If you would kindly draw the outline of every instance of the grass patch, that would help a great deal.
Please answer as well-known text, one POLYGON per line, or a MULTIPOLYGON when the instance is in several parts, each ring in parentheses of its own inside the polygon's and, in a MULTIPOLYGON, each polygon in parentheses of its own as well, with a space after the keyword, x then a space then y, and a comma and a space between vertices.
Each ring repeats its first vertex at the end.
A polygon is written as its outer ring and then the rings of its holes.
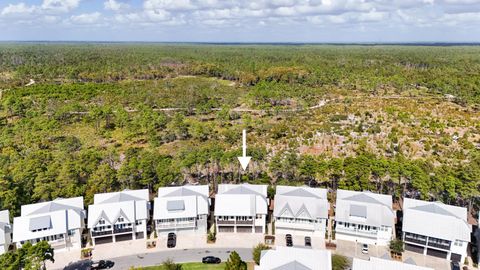
MULTIPOLYGON (((223 270, 225 267, 225 263, 215 264, 192 263, 191 263, 185 263, 180 265, 182 265, 182 270, 223 270)), ((149 266, 151 267, 134 268, 137 270, 163 270, 165 269, 161 266, 149 266)))

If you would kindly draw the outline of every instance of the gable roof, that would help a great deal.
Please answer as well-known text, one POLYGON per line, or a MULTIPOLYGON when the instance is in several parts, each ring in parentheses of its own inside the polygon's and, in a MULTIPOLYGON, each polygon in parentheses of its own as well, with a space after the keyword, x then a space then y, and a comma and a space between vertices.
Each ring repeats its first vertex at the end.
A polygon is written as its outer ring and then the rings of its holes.
POLYGON ((215 216, 253 216, 257 214, 267 214, 267 185, 257 185, 243 184, 239 185, 225 184, 218 185, 218 193, 215 198, 215 216))
POLYGON ((405 198, 403 206, 404 210, 403 223, 403 231, 452 241, 459 240, 470 242, 470 235, 472 228, 467 221, 467 209, 462 207, 458 207, 444 204, 439 202, 430 202, 405 198), (435 224, 435 226, 428 226, 428 224, 435 224))
POLYGON ((128 222, 133 223, 139 220, 144 220, 148 218, 149 213, 148 209, 149 203, 149 194, 148 189, 143 189, 139 190, 126 190, 119 192, 95 194, 94 197, 94 204, 88 206, 88 228, 96 227, 101 218, 105 219, 106 225, 114 225, 120 216, 124 217, 128 222))
POLYGON ((273 268, 272 270, 312 270, 312 269, 295 260, 294 261, 287 263, 284 265, 273 268))
POLYGON ((208 215, 209 211, 210 201, 208 197, 209 194, 207 185, 200 185, 194 186, 186 185, 188 186, 170 187, 159 188, 158 193, 158 197, 155 198, 154 203, 154 220, 174 218, 189 218, 196 217, 199 215, 208 215))
POLYGON ((14 217, 13 228, 13 242, 19 242, 54 235, 67 233, 70 230, 83 228, 84 224, 85 212, 83 209, 83 197, 74 197, 76 198, 61 199, 57 199, 53 201, 37 203, 36 204, 24 205, 21 208, 21 217, 14 217), (46 228, 48 229, 34 232, 34 230, 43 229, 46 228))
POLYGON ((433 270, 432 268, 424 267, 392 260, 387 260, 379 258, 373 257, 368 260, 364 260, 356 258, 353 259, 352 269, 355 270, 433 270))
POLYGON ((327 197, 325 189, 321 189, 304 187, 277 186, 276 194, 274 199, 275 203, 274 214, 275 217, 283 217, 298 218, 303 211, 312 219, 324 218, 324 219, 328 218, 329 203, 326 198, 327 197))
POLYGON ((266 250, 262 251, 259 266, 254 269, 259 270, 332 270, 331 256, 331 252, 327 250, 318 250, 299 248, 277 246, 275 250, 266 250))
POLYGON ((335 221, 348 222, 379 227, 383 225, 392 227, 394 225, 395 215, 392 206, 392 197, 388 195, 377 194, 369 192, 361 192, 345 190, 337 190, 337 195, 335 217, 335 221))
POLYGON ((95 194, 94 197, 94 204, 111 203, 130 201, 140 201, 142 200, 149 201, 149 193, 148 189, 142 189, 138 190, 126 190, 118 192, 105 193, 95 194))
POLYGON ((327 199, 327 191, 326 189, 318 188, 313 188, 306 186, 286 186, 278 185, 276 188, 276 195, 283 195, 297 197, 309 197, 316 198, 327 199))

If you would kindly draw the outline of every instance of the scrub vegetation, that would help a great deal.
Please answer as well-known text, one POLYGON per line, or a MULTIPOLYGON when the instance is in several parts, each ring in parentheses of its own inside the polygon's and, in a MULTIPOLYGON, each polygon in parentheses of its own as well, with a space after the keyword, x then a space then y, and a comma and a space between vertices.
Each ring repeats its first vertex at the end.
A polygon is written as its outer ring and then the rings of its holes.
POLYGON ((21 205, 61 197, 84 196, 86 203, 91 203, 95 193, 148 187, 153 194, 158 187, 174 184, 242 182, 297 185, 308 184, 322 187, 372 191, 471 206, 478 204, 480 172, 480 47, 349 46, 252 46, 128 44, 22 44, 0 44, 0 209, 9 209, 12 215, 19 215, 21 205), (247 172, 242 172, 236 157, 241 155, 241 129, 248 130, 248 155, 253 157, 247 172))

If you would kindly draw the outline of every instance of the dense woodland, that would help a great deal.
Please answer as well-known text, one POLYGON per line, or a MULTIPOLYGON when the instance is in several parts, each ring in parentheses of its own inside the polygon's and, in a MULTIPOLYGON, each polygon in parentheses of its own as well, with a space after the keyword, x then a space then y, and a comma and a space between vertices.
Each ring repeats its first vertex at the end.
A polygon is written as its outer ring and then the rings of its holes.
POLYGON ((480 174, 480 47, 359 46, 261 46, 126 44, 22 44, 0 44, 0 209, 9 209, 13 215, 18 215, 22 204, 63 197, 84 196, 86 203, 91 203, 95 193, 148 187, 153 193, 160 186, 190 183, 242 182, 298 185, 307 184, 325 187, 372 191, 478 207, 480 174), (248 154, 254 158, 246 172, 242 171, 236 157, 241 154, 241 129, 248 129, 248 154))

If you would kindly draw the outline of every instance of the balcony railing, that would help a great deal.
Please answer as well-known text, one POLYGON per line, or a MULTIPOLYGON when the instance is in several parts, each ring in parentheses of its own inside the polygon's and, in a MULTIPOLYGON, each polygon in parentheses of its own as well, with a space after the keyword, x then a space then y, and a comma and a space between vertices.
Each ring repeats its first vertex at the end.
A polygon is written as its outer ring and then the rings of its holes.
POLYGON ((107 235, 111 235, 112 233, 112 231, 110 230, 106 231, 92 231, 91 233, 93 238, 94 237, 107 235))
POLYGON ((158 223, 157 222, 156 227, 160 229, 165 228, 180 228, 195 227, 197 223, 193 222, 161 222, 163 223, 158 223))
POLYGON ((251 225, 253 224, 253 220, 238 220, 237 219, 236 224, 241 225, 251 225))
POLYGON ((342 233, 354 235, 361 235, 369 237, 374 237, 377 235, 377 231, 369 231, 353 229, 348 229, 344 227, 337 227, 336 230, 337 233, 342 233))
POLYGON ((428 246, 442 249, 449 250, 450 250, 450 243, 448 242, 438 243, 432 242, 428 242, 428 246))
MULTIPOLYGON (((300 223, 294 222, 289 222, 279 221, 275 221, 275 226, 279 228, 289 228, 296 229, 311 230, 315 230, 316 228, 315 224, 313 223, 304 223, 298 222, 300 223)), ((319 225, 318 227, 320 227, 319 225)))
POLYGON ((235 224, 235 221, 231 220, 217 220, 217 223, 220 224, 235 224))
POLYGON ((131 232, 134 230, 131 228, 114 228, 114 233, 117 234, 122 233, 131 232))
POLYGON ((415 238, 411 236, 405 235, 405 239, 404 237, 405 242, 418 243, 416 244, 426 245, 426 239, 423 239, 415 238))

